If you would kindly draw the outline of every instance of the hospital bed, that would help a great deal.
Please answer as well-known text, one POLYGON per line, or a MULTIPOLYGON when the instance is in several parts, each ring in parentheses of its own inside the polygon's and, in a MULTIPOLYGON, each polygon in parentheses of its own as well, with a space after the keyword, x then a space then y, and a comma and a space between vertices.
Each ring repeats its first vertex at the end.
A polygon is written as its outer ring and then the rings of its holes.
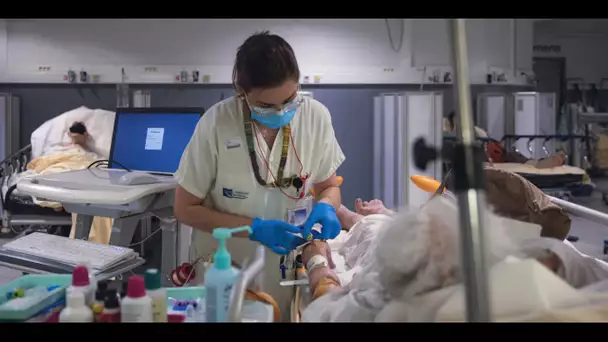
MULTIPOLYGON (((563 208, 569 214, 604 226, 608 225, 608 215, 604 213, 573 203, 564 200, 557 197, 549 196, 552 202, 563 208)), ((291 304, 291 322, 300 322, 302 313, 310 303, 311 299, 307 283, 303 284, 296 284, 294 287, 294 297, 291 304)), ((553 184, 550 182, 563 182, 564 179, 569 179, 573 184, 577 184, 583 181, 583 174, 573 169, 569 172, 567 168, 563 170, 561 175, 558 171, 554 174, 531 174, 521 173, 524 177, 533 179, 537 176, 536 183, 542 186, 544 184, 553 184), (546 176, 548 179, 544 181, 543 176, 546 176)), ((343 266, 338 264, 341 262, 335 262, 340 259, 336 254, 338 252, 332 250, 332 258, 336 264, 338 274, 344 271, 343 266)), ((478 139, 483 141, 487 141, 490 139, 478 139)), ((595 257, 600 257, 596 253, 595 257)), ((444 143, 444 146, 448 145, 444 143)))
POLYGON ((19 194, 16 190, 15 180, 26 170, 26 166, 30 159, 31 145, 28 145, 7 158, 0 163, 0 184, 2 184, 2 190, 0 193, 0 204, 2 212, 2 227, 5 229, 10 229, 13 234, 18 233, 25 227, 31 227, 36 226, 37 228, 48 229, 57 226, 71 226, 71 218, 70 214, 63 211, 57 211, 51 208, 47 208, 36 205, 30 196, 19 194))
POLYGON ((31 143, 3 160, 0 164, 0 202, 2 214, 2 228, 11 230, 13 234, 21 232, 26 228, 43 229, 68 227, 72 225, 71 214, 63 210, 58 210, 37 205, 31 196, 24 194, 17 189, 17 183, 21 178, 35 176, 34 170, 27 170, 28 163, 33 159, 51 152, 55 146, 59 146, 70 142, 67 132, 71 124, 75 121, 83 122, 91 136, 88 145, 93 151, 102 157, 108 158, 112 137, 111 133, 114 123, 114 113, 99 109, 90 109, 86 107, 80 107, 61 114, 47 121, 34 131, 31 136, 31 143))
MULTIPOLYGON (((526 179, 549 195, 565 199, 572 197, 589 197, 596 188, 590 183, 587 175, 583 169, 567 165, 546 169, 539 169, 533 166, 519 163, 497 163, 493 162, 494 167, 510 171, 518 174, 526 179)), ((555 141, 565 142, 575 140, 585 141, 590 138, 586 136, 570 135, 505 135, 500 142, 504 147, 506 151, 517 151, 516 147, 516 142, 520 140, 525 140, 528 152, 531 154, 534 147, 541 146, 543 153, 546 157, 550 156, 548 150, 543 146, 547 143, 555 141), (540 140, 540 145, 535 143, 540 140)), ((492 142, 500 143, 496 139, 476 137, 477 141, 484 143, 484 147, 487 148, 487 143, 492 142)), ((444 144, 454 143, 456 136, 444 135, 444 144)))
MULTIPOLYGON (((540 148, 543 157, 551 157, 549 151, 546 147, 546 144, 555 144, 555 142, 566 143, 575 143, 579 142, 584 143, 594 138, 584 135, 506 135, 502 137, 501 141, 507 150, 517 151, 516 145, 519 141, 524 140, 528 154, 532 156, 534 148, 540 148)), ((531 173, 526 174, 527 179, 540 188, 546 188, 556 184, 570 183, 577 182, 581 182, 583 177, 584 173, 578 172, 579 168, 567 168, 557 170, 557 172, 539 174, 531 173)))
MULTIPOLYGON (((608 226, 608 214, 593 210, 580 205, 549 196, 552 202, 563 208, 567 212, 571 215, 574 216, 597 223, 604 226, 608 226)), ((290 313, 292 322, 301 322, 301 314, 311 302, 311 296, 308 290, 308 283, 304 284, 297 284, 294 286, 295 292, 291 304, 291 309, 290 313)), ((332 247, 332 258, 336 266, 335 271, 342 280, 341 274, 346 274, 343 262, 345 258, 336 254, 339 252, 332 247)), ((590 255, 590 256, 599 257, 596 255, 590 255)), ((528 228, 526 227, 526 232, 528 228)))
MULTIPOLYGON (((136 228, 146 219, 154 217, 158 223, 147 235, 161 233, 162 240, 160 264, 160 271, 166 276, 163 280, 170 286, 169 273, 177 266, 179 233, 178 224, 173 215, 173 198, 177 182, 173 175, 177 168, 183 152, 204 110, 200 108, 123 108, 117 110, 112 130, 111 146, 105 168, 96 162, 84 169, 24 177, 17 182, 18 192, 48 201, 60 203, 66 211, 77 215, 74 231, 74 239, 89 239, 94 217, 112 218, 109 245, 131 247, 136 228), (132 176, 144 176, 143 182, 132 184, 126 181, 132 176)), ((0 254, 0 258, 10 256, 0 254)))

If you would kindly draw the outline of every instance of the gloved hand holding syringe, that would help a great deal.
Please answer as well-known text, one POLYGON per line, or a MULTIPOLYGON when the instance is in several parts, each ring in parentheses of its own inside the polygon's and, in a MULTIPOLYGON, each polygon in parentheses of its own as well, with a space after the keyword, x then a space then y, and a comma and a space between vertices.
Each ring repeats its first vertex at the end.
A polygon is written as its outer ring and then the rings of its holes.
MULTIPOLYGON (((319 201, 314 205, 310 214, 302 227, 302 237, 308 241, 315 239, 328 240, 337 237, 341 229, 341 225, 336 214, 336 211, 332 204, 323 201, 319 201), (320 230, 313 230, 313 227, 317 224, 321 226, 320 230)), ((338 175, 337 180, 339 187, 343 182, 343 178, 338 175)), ((311 188, 311 194, 315 196, 314 190, 311 188)))

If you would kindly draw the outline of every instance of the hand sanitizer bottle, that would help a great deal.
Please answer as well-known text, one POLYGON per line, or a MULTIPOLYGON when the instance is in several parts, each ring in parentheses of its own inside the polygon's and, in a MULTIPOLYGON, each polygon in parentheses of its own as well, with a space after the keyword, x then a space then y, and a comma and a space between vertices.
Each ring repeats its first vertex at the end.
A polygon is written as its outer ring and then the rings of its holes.
POLYGON ((233 267, 231 257, 227 250, 226 244, 226 240, 231 237, 233 233, 244 231, 252 232, 250 227, 242 227, 234 229, 220 228, 214 229, 212 234, 218 241, 219 245, 214 257, 214 263, 207 271, 204 278, 204 285, 206 289, 206 322, 228 322, 228 313, 232 289, 239 275, 239 270, 233 267))

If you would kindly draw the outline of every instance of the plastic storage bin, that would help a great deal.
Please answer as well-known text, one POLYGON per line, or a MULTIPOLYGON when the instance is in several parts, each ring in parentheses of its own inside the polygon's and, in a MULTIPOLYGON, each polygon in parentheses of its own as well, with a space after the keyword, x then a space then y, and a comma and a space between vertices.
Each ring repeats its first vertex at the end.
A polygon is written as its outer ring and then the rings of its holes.
MULTIPOLYGON (((242 322, 273 322, 273 310, 272 306, 260 302, 245 300, 243 304, 243 315, 242 322)), ((167 297, 179 300, 195 300, 198 298, 206 298, 206 288, 201 286, 199 287, 185 287, 167 288, 167 297)), ((169 300, 168 303, 170 305, 169 300)))
POLYGON ((206 298, 206 291, 205 287, 200 286, 198 287, 181 287, 167 288, 166 291, 168 299, 171 298, 179 300, 195 300, 199 298, 206 298))
POLYGON ((0 321, 23 321, 29 319, 63 298, 64 298, 66 289, 71 283, 72 275, 65 275, 52 274, 48 275, 29 275, 23 276, 11 282, 0 287, 0 321), (6 308, 2 305, 8 301, 6 294, 11 291, 17 288, 29 288, 39 286, 54 286, 57 285, 61 287, 49 292, 39 301, 27 307, 20 309, 6 308))

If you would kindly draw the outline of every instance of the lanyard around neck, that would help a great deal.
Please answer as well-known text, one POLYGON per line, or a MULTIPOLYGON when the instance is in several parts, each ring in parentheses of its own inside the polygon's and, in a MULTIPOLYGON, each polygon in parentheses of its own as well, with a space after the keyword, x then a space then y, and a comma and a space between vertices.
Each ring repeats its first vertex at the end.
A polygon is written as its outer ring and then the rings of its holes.
POLYGON ((283 178, 284 170, 286 164, 289 146, 289 142, 291 134, 291 129, 289 124, 282 127, 283 139, 279 166, 276 181, 273 183, 269 184, 261 177, 258 163, 256 158, 254 141, 253 140, 253 122, 249 108, 246 102, 242 101, 244 123, 244 127, 248 149, 249 154, 255 178, 260 185, 266 187, 273 187, 286 188, 290 186, 292 182, 292 178, 283 178))

